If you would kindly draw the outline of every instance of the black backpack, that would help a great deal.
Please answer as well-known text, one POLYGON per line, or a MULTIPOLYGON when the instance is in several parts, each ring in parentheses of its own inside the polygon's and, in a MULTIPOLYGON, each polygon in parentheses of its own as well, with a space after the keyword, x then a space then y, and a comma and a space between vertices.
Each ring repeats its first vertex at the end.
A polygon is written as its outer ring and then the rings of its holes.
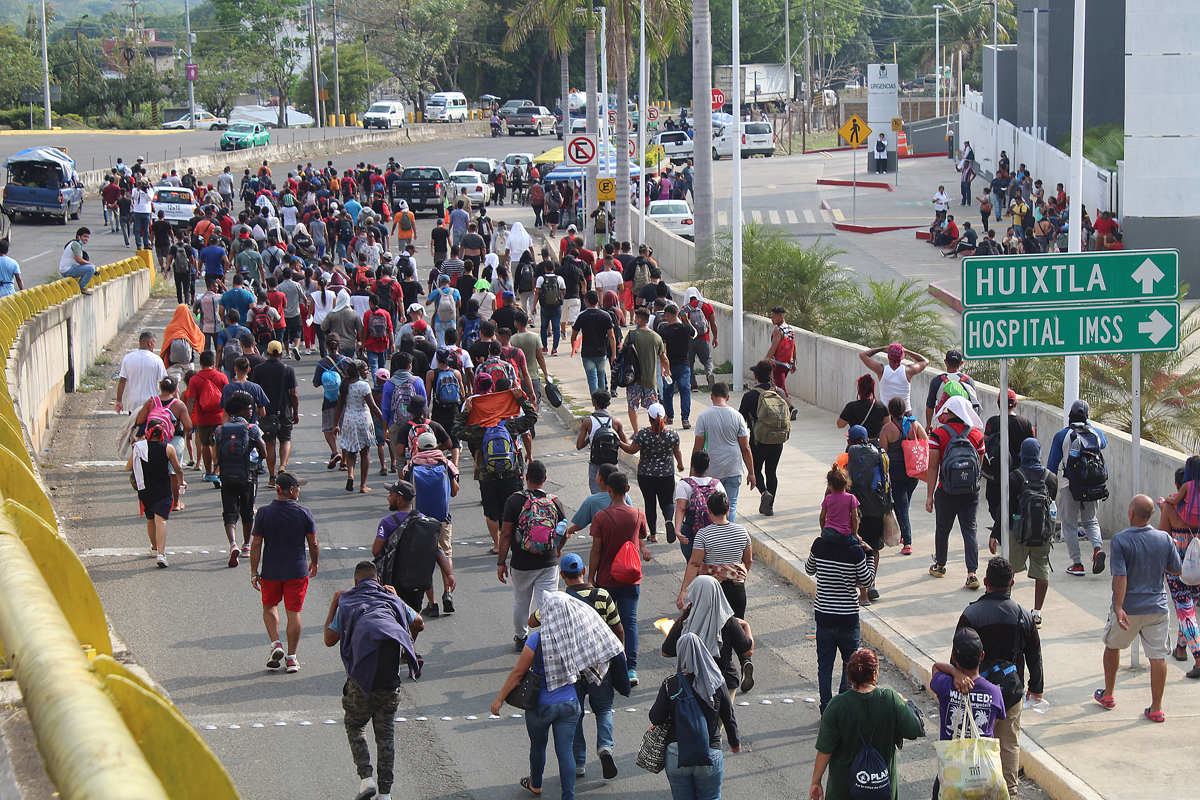
POLYGON ((1049 471, 1044 469, 1039 477, 1031 479, 1023 466, 1017 470, 1022 482, 1018 497, 1017 507, 1011 511, 1014 515, 1013 530, 1017 542, 1028 548, 1043 546, 1051 541, 1054 528, 1051 512, 1051 502, 1047 485, 1049 471))
POLYGON ((999 480, 1000 461, 1000 453, 1001 431, 998 429, 987 435, 985 442, 985 455, 981 465, 981 474, 983 478, 992 481, 999 480))
POLYGON ((1105 500, 1109 495, 1107 488, 1108 472, 1102 451, 1101 437, 1086 424, 1073 424, 1069 436, 1071 440, 1064 466, 1064 475, 1069 482, 1069 488, 1074 499, 1079 502, 1087 502, 1105 500))
POLYGON ((518 292, 532 292, 534 289, 535 280, 532 266, 527 262, 522 262, 517 263, 516 272, 516 283, 518 292))
POLYGON ((851 761, 848 768, 847 777, 849 796, 855 800, 892 800, 892 778, 887 762, 873 745, 873 737, 878 720, 877 716, 870 737, 864 738, 856 719, 856 727, 862 747, 851 761))
POLYGON ((949 441, 942 451, 939 473, 941 488, 950 495, 961 495, 978 493, 981 468, 981 462, 974 444, 969 439, 970 428, 965 426, 961 434, 948 425, 940 426, 949 437, 949 441))
POLYGON ((437 564, 438 541, 442 522, 411 510, 408 515, 391 535, 388 541, 394 545, 384 550, 376 560, 382 580, 395 587, 410 590, 429 590, 433 584, 433 574, 437 564))
POLYGON ((392 288, 395 281, 390 281, 385 284, 381 281, 377 281, 375 288, 375 295, 378 302, 379 309, 386 312, 390 315, 394 312, 394 306, 392 288))
POLYGON ((883 453, 878 446, 868 443, 851 445, 847 451, 847 470, 851 480, 851 493, 859 500, 860 506, 859 510, 862 516, 874 518, 883 517, 891 507, 890 487, 888 480, 888 472, 884 465, 883 453))
POLYGON ((638 383, 641 379, 641 370, 637 352, 632 338, 627 338, 623 344, 619 346, 613 364, 611 378, 611 385, 621 388, 628 387, 638 383))
POLYGON ((239 418, 235 418, 221 425, 216 432, 215 437, 218 445, 217 458, 222 480, 233 483, 247 483, 251 478, 249 453, 250 447, 247 423, 239 418))
POLYGON ((620 450, 619 443, 619 438, 613 427, 611 414, 606 411, 597 411, 592 415, 593 423, 600 422, 601 424, 592 431, 590 447, 590 463, 595 465, 612 464, 618 463, 620 450))

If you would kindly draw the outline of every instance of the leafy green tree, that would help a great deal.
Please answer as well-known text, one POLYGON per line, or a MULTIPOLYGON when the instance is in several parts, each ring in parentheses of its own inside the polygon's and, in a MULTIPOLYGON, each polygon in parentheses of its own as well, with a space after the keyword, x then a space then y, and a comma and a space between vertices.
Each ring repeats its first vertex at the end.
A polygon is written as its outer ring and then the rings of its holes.
POLYGON ((301 23, 300 0, 213 0, 216 21, 222 30, 221 37, 223 46, 241 49, 255 48, 256 83, 260 88, 277 92, 279 103, 278 125, 286 126, 286 111, 294 72, 300 60, 300 53, 307 43, 306 37, 291 34, 301 23))
POLYGON ((254 68, 253 53, 230 47, 227 53, 213 52, 198 59, 198 75, 194 85, 195 102, 216 116, 227 117, 234 105, 238 95, 250 88, 249 76, 254 68))
POLYGON ((18 104, 22 90, 34 87, 40 87, 41 61, 31 50, 28 43, 14 27, 6 24, 0 27, 0 105, 7 107, 18 104))
MULTIPOLYGON (((808 247, 795 242, 780 228, 754 222, 743 225, 743 299, 745 308, 763 312, 777 305, 787 308, 790 321, 803 329, 824 333, 847 287, 847 278, 833 258, 845 252, 819 240, 808 247)), ((693 277, 706 297, 725 303, 732 303, 732 231, 722 227, 699 251, 693 277)))
POLYGON ((951 338, 951 330, 937 305, 931 300, 922 283, 913 278, 902 282, 880 281, 868 278, 865 284, 855 283, 846 285, 833 305, 828 332, 841 339, 871 347, 884 346, 897 341, 913 351, 933 357, 945 349, 951 338))
MULTIPOLYGON (((344 113, 361 113, 367 110, 369 84, 367 80, 367 61, 361 46, 357 45, 346 46, 339 42, 338 55, 340 75, 341 106, 344 113)), ((297 79, 294 94, 298 107, 316 116, 313 106, 313 90, 311 70, 305 70, 297 79)), ((370 66, 371 83, 376 83, 390 73, 380 59, 371 53, 370 66)), ((319 57, 319 63, 327 67, 333 63, 333 48, 326 48, 319 57)), ((329 108, 333 108, 332 83, 331 79, 327 87, 330 93, 329 108)))
MULTIPOLYGON (((1114 123, 1086 128, 1084 135, 1084 157, 1103 169, 1117 171, 1117 162, 1124 159, 1124 133, 1122 125, 1114 123)), ((1063 133, 1056 142, 1057 149, 1070 155, 1070 131, 1063 133)))

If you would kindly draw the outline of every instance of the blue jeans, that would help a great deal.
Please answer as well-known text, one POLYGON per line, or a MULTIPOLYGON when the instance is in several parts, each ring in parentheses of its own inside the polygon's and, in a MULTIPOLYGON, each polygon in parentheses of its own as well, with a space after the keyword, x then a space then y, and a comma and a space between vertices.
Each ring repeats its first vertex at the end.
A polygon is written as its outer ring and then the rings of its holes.
POLYGON ((839 628, 816 626, 816 643, 818 662, 818 679, 820 698, 820 709, 822 713, 832 698, 832 676, 835 658, 840 651, 843 664, 842 676, 840 681, 839 694, 845 692, 849 687, 845 666, 849 659, 858 648, 860 641, 860 623, 856 621, 852 628, 839 628))
POLYGON ((435 313, 433 325, 438 348, 446 346, 445 339, 445 331, 456 328, 455 321, 443 322, 437 318, 435 313))
POLYGON ((150 235, 150 228, 151 218, 149 213, 145 212, 134 212, 132 216, 136 249, 150 249, 151 244, 150 235))
POLYGON ((549 347, 548 327, 552 327, 553 331, 553 349, 557 351, 560 341, 560 326, 562 311, 562 306, 560 305, 555 309, 551 310, 544 307, 541 308, 541 323, 540 334, 543 348, 549 347))
POLYGON ((736 518, 736 510, 740 488, 744 480, 744 476, 725 477, 719 478, 725 490, 730 504, 730 509, 728 517, 729 522, 734 522, 736 518))
POLYGON ((78 281, 81 291, 86 289, 87 285, 95 274, 96 270, 95 266, 89 263, 81 264, 76 263, 70 267, 67 271, 60 273, 64 277, 74 278, 78 281))
POLYGON ((891 495, 893 502, 893 508, 901 533, 902 543, 907 546, 912 544, 910 516, 910 509, 912 497, 919 483, 918 479, 906 476, 902 479, 893 477, 891 484, 891 495))
POLYGON ((681 552, 684 558, 685 562, 689 561, 693 547, 691 542, 693 535, 691 528, 685 517, 679 533, 687 537, 688 541, 686 542, 679 538, 679 544, 681 552))
POLYGON ((686 365, 671 366, 672 383, 664 385, 662 396, 668 420, 674 420, 673 398, 678 388, 680 399, 681 418, 683 422, 689 422, 691 407, 691 393, 690 389, 691 369, 686 365))
POLYGON ((546 750, 550 731, 552 727, 563 800, 573 800, 575 783, 575 761, 573 753, 573 741, 577 721, 582 713, 578 699, 564 702, 548 704, 539 704, 536 708, 525 713, 525 721, 530 743, 530 784, 540 790, 546 762, 546 750))
POLYGON ((121 216, 119 219, 119 227, 123 235, 125 245, 128 247, 130 243, 130 238, 132 231, 132 218, 129 216, 121 216))
POLYGON ((609 367, 607 356, 599 357, 582 357, 582 361, 589 388, 589 394, 601 389, 607 390, 609 367))
POLYGON ((723 758, 722 751, 718 749, 709 749, 713 766, 705 767, 680 767, 678 763, 678 743, 672 742, 667 748, 665 772, 671 789, 672 800, 720 800, 723 775, 723 758))
POLYGON ((637 619, 638 602, 640 594, 640 585, 624 586, 610 586, 601 587, 606 589, 616 604, 625 634, 625 646, 626 658, 629 670, 635 671, 637 667, 638 640, 637 619))
POLYGON ((377 352, 366 350, 365 352, 367 364, 372 375, 374 375, 375 371, 380 368, 386 368, 388 365, 388 356, 387 352, 377 352))
POLYGON ((614 691, 611 674, 607 674, 600 685, 594 685, 581 677, 575 684, 579 700, 580 708, 574 735, 574 763, 578 766, 583 766, 586 762, 586 747, 584 727, 583 699, 587 697, 596 721, 597 738, 596 749, 598 753, 606 750, 611 753, 613 749, 613 715, 614 691))

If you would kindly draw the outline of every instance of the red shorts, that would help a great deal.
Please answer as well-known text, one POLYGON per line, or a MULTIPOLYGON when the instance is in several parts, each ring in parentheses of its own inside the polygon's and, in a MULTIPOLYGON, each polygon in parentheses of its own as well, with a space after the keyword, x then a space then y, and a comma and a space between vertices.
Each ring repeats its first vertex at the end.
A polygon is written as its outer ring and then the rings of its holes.
POLYGON ((275 607, 282 601, 288 611, 301 612, 310 579, 306 577, 281 581, 261 580, 261 589, 262 603, 264 607, 275 607))

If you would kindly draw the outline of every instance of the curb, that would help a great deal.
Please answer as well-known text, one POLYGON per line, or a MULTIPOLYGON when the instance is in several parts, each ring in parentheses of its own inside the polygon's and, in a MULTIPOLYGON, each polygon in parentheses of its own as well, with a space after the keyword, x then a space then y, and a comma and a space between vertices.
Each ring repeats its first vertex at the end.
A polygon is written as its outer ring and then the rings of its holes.
POLYGON ((898 157, 901 159, 928 158, 937 157, 948 158, 948 152, 942 151, 944 152, 926 153, 909 153, 898 157))
POLYGON ((929 283, 927 290, 929 294, 958 313, 962 313, 964 309, 961 299, 941 286, 942 281, 929 283))
POLYGON ((908 225, 896 226, 873 226, 834 222, 833 225, 835 229, 850 232, 869 234, 902 230, 907 230, 920 227, 908 225))
POLYGON ((891 193, 895 191, 894 186, 885 182, 873 181, 858 181, 839 179, 826 179, 822 178, 815 181, 819 185, 844 186, 853 186, 884 189, 891 193))

